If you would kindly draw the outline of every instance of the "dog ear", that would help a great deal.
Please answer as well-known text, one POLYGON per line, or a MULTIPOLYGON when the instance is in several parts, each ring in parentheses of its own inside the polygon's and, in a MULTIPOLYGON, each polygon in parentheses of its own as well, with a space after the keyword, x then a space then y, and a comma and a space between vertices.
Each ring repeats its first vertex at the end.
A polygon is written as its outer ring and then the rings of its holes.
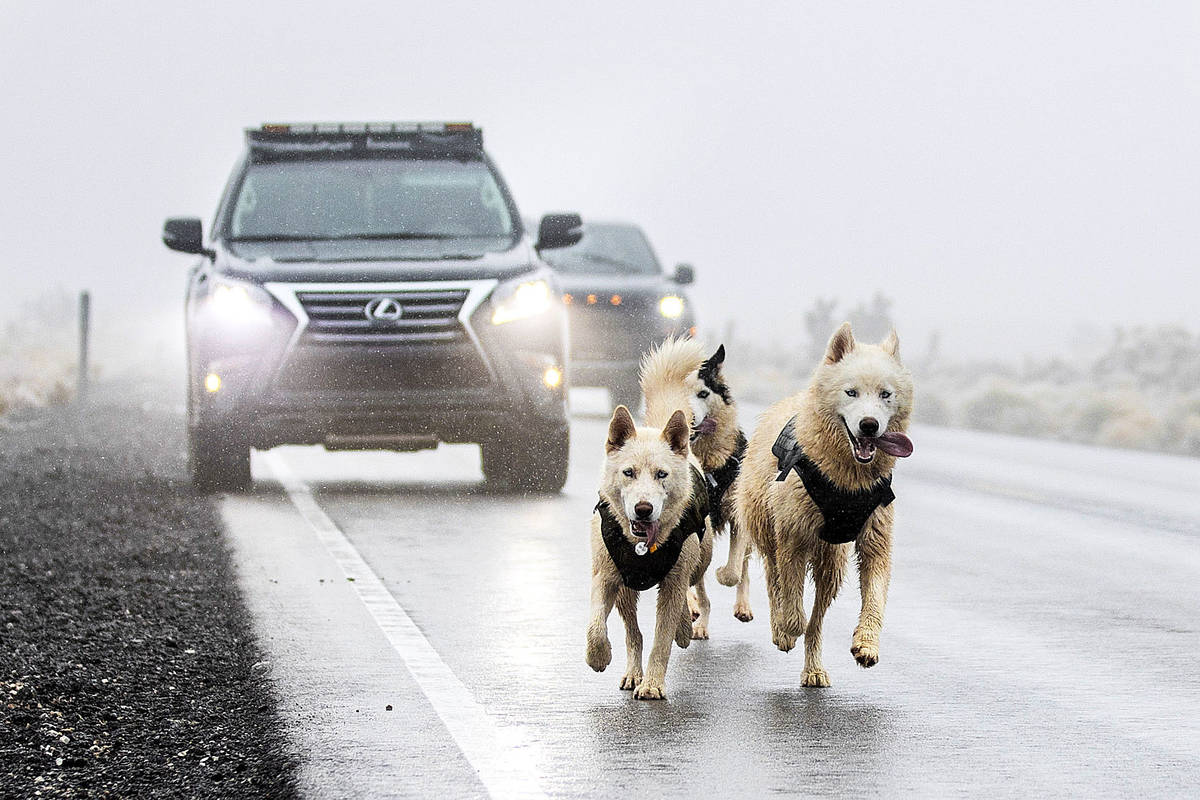
POLYGON ((725 358, 725 352, 723 343, 712 356, 702 362, 698 370, 698 379, 713 388, 719 383, 719 373, 720 367, 725 358))
POLYGON ((899 360, 899 342, 896 330, 893 328, 885 339, 880 345, 883 350, 898 360, 899 360))
POLYGON ((825 356, 825 363, 832 364, 839 362, 855 348, 855 341, 852 331, 851 324, 847 321, 842 324, 833 335, 829 341, 825 356))
POLYGON ((669 419, 663 431, 663 437, 675 453, 686 456, 689 447, 690 431, 686 416, 682 410, 676 410, 669 419))
POLYGON ((623 405, 619 405, 615 410, 611 419, 606 444, 606 452, 610 454, 624 446, 629 439, 636 438, 636 427, 628 409, 623 405))

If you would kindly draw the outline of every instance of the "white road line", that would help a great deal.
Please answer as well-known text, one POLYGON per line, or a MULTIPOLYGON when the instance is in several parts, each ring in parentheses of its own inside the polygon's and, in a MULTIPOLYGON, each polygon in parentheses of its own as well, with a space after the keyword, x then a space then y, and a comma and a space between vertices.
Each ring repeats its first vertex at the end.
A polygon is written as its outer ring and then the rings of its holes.
POLYGON ((279 481, 292 502, 347 578, 372 617, 398 654, 489 793, 494 798, 543 798, 547 796, 540 788, 536 756, 531 746, 523 741, 520 730, 501 725, 489 715, 441 658, 406 612, 342 532, 317 503, 308 486, 296 476, 283 458, 276 452, 262 453, 264 462, 279 481))

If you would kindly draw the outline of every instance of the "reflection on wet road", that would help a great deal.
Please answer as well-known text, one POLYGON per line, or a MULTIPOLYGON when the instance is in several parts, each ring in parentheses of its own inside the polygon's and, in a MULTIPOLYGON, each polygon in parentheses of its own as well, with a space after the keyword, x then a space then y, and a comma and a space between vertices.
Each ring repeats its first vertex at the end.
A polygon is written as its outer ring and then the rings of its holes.
MULTIPOLYGON (((916 455, 897 469, 897 553, 879 666, 863 671, 848 653, 859 598, 853 574, 827 619, 825 657, 833 688, 801 689, 802 651, 782 654, 771 645, 760 566, 753 565, 755 619, 746 625, 732 618, 733 591, 708 580, 714 604, 711 640, 672 653, 665 703, 641 703, 617 688, 624 657, 621 625, 609 620, 615 660, 606 673, 594 674, 583 662, 589 583, 587 533, 606 420, 599 405, 573 420, 572 474, 564 495, 548 498, 497 496, 482 491, 475 447, 449 447, 421 454, 328 454, 316 448, 284 448, 256 461, 257 493, 225 499, 224 512, 248 594, 295 739, 305 756, 304 785, 313 796, 503 795, 461 745, 453 710, 438 706, 365 609, 361 596, 268 471, 275 458, 287 465, 495 729, 492 736, 531 765, 530 785, 553 797, 757 795, 788 792, 829 795, 893 790, 913 794, 1128 796, 1137 793, 1184 795, 1200 790, 1200 680, 1192 666, 1200 641, 1195 614, 1200 607, 1200 461, 931 429, 915 431, 916 455)), ((642 629, 652 627, 652 594, 642 600, 642 629)))

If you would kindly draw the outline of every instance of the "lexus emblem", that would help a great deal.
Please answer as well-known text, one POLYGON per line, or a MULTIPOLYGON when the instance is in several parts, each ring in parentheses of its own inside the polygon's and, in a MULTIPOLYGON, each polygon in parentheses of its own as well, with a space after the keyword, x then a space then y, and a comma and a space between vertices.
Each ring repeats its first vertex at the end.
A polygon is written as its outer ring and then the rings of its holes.
POLYGON ((394 322, 400 319, 404 312, 399 302, 391 297, 377 297, 369 301, 364 308, 365 315, 368 320, 379 322, 394 322))

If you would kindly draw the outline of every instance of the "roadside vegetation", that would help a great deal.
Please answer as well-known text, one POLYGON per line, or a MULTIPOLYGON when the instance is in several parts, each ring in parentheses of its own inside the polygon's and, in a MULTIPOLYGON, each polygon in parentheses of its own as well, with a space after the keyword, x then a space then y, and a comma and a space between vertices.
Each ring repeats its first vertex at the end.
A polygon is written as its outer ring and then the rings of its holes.
POLYGON ((50 292, 23 305, 0 324, 0 415, 22 409, 66 404, 73 397, 76 385, 77 337, 77 297, 65 291, 50 292))
MULTIPOLYGON (((1200 336, 1176 325, 1134 328, 1115 328, 1094 334, 1068 352, 1028 356, 1016 362, 960 360, 944 355, 937 336, 925 343, 904 342, 904 357, 917 379, 916 422, 1099 445, 1200 456, 1200 336)), ((735 341, 738 358, 730 358, 730 370, 743 386, 742 396, 760 402, 772 402, 806 383, 810 370, 821 358, 828 335, 843 318, 852 321, 856 334, 868 341, 881 339, 891 327, 891 302, 877 294, 870 302, 839 310, 835 301, 820 299, 802 316, 802 326, 791 343, 773 343, 769 350, 749 341, 735 341)))

